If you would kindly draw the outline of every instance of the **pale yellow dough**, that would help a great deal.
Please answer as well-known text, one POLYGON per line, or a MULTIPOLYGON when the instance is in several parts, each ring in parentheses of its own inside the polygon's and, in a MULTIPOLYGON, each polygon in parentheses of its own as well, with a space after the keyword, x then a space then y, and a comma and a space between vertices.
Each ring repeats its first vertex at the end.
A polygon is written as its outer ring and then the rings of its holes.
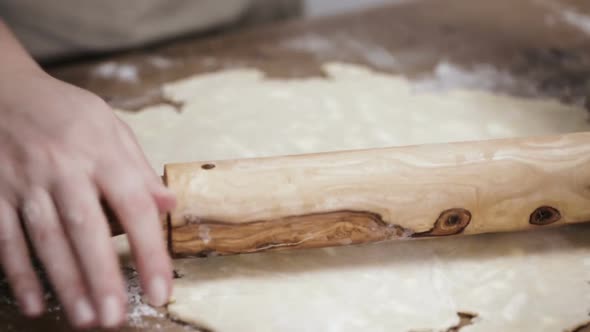
MULTIPOLYGON (((169 306, 170 313, 179 319, 222 332, 231 331, 443 331, 458 322, 457 311, 473 312, 479 316, 460 331, 562 331, 590 319, 590 227, 582 225, 564 229, 515 234, 489 235, 301 251, 181 260, 175 261, 175 267, 184 277, 175 281, 174 303, 169 306)), ((118 113, 136 133, 154 168, 160 173, 164 163, 288 154, 438 142, 563 133, 590 129, 586 110, 550 100, 533 100, 473 91, 415 92, 412 83, 401 77, 375 73, 360 67, 335 63, 325 65, 326 78, 298 80, 271 80, 255 69, 232 70, 193 77, 166 85, 163 90, 167 98, 184 104, 180 113, 168 106, 151 107, 138 114, 118 113)))

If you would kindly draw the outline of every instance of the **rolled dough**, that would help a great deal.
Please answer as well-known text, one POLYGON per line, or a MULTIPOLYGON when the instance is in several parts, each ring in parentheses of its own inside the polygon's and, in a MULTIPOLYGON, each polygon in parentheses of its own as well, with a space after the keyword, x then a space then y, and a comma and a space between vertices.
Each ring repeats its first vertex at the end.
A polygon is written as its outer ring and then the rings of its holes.
MULTIPOLYGON (((181 260, 175 261, 175 268, 183 277, 175 280, 174 301, 168 308, 173 317, 215 331, 446 331, 459 322, 458 311, 476 315, 470 325, 462 327, 460 331, 563 331, 590 320, 590 226, 580 226, 529 233, 487 235, 409 242, 395 242, 364 246, 181 260)), ((347 64, 331 63, 324 66, 326 78, 281 81, 268 79, 256 69, 238 69, 197 76, 165 85, 165 97, 184 105, 179 112, 169 106, 150 107, 137 114, 118 112, 122 119, 132 127, 155 169, 160 173, 164 163, 315 152, 359 148, 562 133, 590 129, 585 110, 550 100, 531 100, 476 91, 416 92, 411 82, 402 77, 376 73, 364 68, 347 64)))

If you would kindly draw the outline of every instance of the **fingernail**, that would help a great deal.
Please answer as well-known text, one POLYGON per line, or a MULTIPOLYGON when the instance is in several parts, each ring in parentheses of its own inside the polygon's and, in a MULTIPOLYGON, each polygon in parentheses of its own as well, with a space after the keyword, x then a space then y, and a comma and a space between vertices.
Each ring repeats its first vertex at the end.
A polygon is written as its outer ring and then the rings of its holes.
POLYGON ((43 304, 40 298, 36 294, 35 292, 28 292, 23 295, 22 299, 22 304, 24 313, 31 316, 36 316, 42 313, 43 309, 43 304))
POLYGON ((152 305, 157 306, 161 306, 167 303, 168 297, 168 288, 166 282, 164 278, 160 276, 155 276, 151 281, 149 288, 149 298, 152 305))
POLYGON ((94 312, 89 302, 86 298, 82 298, 77 301, 75 308, 75 323, 79 325, 85 325, 93 321, 95 316, 94 312))
POLYGON ((114 327, 118 325, 121 319, 121 310, 119 302, 117 298, 112 295, 108 295, 110 296, 105 297, 102 302, 101 313, 101 324, 105 327, 114 327))

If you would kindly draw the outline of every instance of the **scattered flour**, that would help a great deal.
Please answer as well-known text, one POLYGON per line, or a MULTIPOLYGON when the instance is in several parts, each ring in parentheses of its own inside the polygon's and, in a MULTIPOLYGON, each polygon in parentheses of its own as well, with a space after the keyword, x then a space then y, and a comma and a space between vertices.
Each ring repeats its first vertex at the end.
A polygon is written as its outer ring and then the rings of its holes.
POLYGON ((108 79, 114 79, 127 82, 134 83, 139 81, 138 69, 135 65, 127 64, 119 64, 115 62, 106 62, 101 64, 94 69, 93 73, 97 76, 108 79))
MULTIPOLYGON (((142 299, 142 294, 138 274, 133 268, 125 267, 123 271, 127 285, 127 289, 129 310, 127 318, 127 326, 140 328, 145 327, 156 327, 153 322, 149 324, 143 320, 147 317, 158 318, 164 318, 165 315, 144 302, 142 299)), ((57 303, 55 295, 51 292, 47 291, 44 297, 47 304, 47 312, 50 317, 57 321, 65 319, 62 307, 57 303)), ((5 278, 0 278, 0 304, 10 305, 16 307, 17 303, 10 294, 10 287, 5 278)), ((4 322, 1 331, 5 329, 9 330, 13 327, 4 322)), ((46 282, 47 278, 43 273, 40 280, 46 282)), ((47 290, 48 285, 45 285, 47 290)))
POLYGON ((309 33, 304 35, 289 39, 281 43, 281 46, 295 51, 301 51, 309 53, 318 54, 328 54, 333 52, 338 48, 334 41, 328 39, 316 34, 309 33))
MULTIPOLYGON (((534 2, 544 7, 549 9, 557 16, 567 23, 577 28, 586 34, 590 35, 590 15, 583 14, 578 11, 559 1, 543 0, 534 0, 534 2)), ((546 21, 547 24, 547 18, 546 21)))
POLYGON ((361 42, 357 40, 352 39, 348 39, 345 43, 349 49, 354 50, 355 52, 366 60, 368 64, 375 66, 376 68, 391 69, 395 68, 399 66, 398 60, 388 50, 381 46, 369 43, 361 42))
MULTIPOLYGON (((431 76, 425 77, 416 81, 413 85, 414 91, 443 91, 457 89, 467 89, 492 91, 505 90, 513 90, 517 87, 521 87, 526 84, 515 79, 509 72, 499 70, 492 66, 487 64, 479 64, 470 69, 467 69, 445 61, 441 61, 435 67, 431 76)), ((526 89, 533 90, 532 86, 526 89)))
POLYGON ((125 267, 124 272, 127 284, 128 303, 130 308, 127 318, 129 327, 148 327, 144 319, 146 317, 163 318, 165 315, 144 302, 142 298, 142 295, 140 283, 137 272, 133 268, 125 267))
POLYGON ((170 67, 173 65, 173 61, 167 58, 160 56, 153 56, 149 58, 148 57, 148 62, 155 67, 159 69, 165 69, 170 67))
POLYGON ((403 4, 414 0, 365 0, 361 1, 355 0, 341 0, 337 1, 323 0, 304 0, 305 17, 319 17, 323 16, 341 14, 349 12, 363 10, 365 9, 388 4, 403 4))
POLYGON ((343 53, 361 58, 367 63, 377 68, 384 69, 393 69, 399 67, 399 62, 391 53, 391 52, 382 46, 363 41, 363 42, 344 36, 339 36, 328 38, 313 33, 310 33, 288 39, 281 43, 279 46, 295 51, 311 54, 320 58, 328 58, 336 56, 343 53))
MULTIPOLYGON (((589 257, 588 228, 524 233, 419 242, 392 242, 379 245, 286 252, 174 261, 175 269, 184 276, 175 280, 174 303, 167 307, 172 317, 220 331, 444 331, 443 327, 458 324, 457 311, 475 312, 482 319, 464 331, 560 331, 588 318, 586 303, 590 302, 589 271, 582 263, 589 257)), ((258 69, 242 68, 197 75, 166 84, 163 88, 165 98, 183 104, 181 113, 168 106, 152 107, 140 113, 120 113, 121 118, 132 127, 156 171, 161 172, 163 163, 292 154, 437 142, 526 136, 588 130, 586 110, 552 100, 520 98, 471 89, 452 89, 443 93, 415 93, 413 82, 404 77, 345 63, 325 63, 324 76, 284 81, 267 77, 258 69)), ((470 85, 486 89, 489 80, 512 85, 515 78, 492 67, 477 66, 466 69, 442 62, 428 82, 434 88, 470 85)))
MULTIPOLYGON (((507 71, 500 70, 489 64, 479 64, 469 68, 462 67, 446 61, 441 61, 436 66, 432 73, 412 83, 415 91, 443 91, 455 89, 470 89, 494 91, 511 91, 517 89, 529 94, 536 92, 531 84, 517 80, 507 71)), ((343 52, 359 58, 376 69, 393 70, 399 69, 419 58, 420 54, 395 53, 381 46, 348 38, 344 36, 327 38, 317 34, 309 33, 286 40, 280 46, 295 51, 311 54, 320 59, 328 59, 336 57, 343 52)))
POLYGON ((210 230, 209 227, 208 227, 204 225, 200 225, 198 229, 199 231, 199 236, 203 241, 206 245, 207 244, 210 242, 210 233, 209 235, 210 230))
POLYGON ((576 11, 569 9, 563 9, 561 13, 562 18, 568 23, 576 27, 581 30, 586 34, 590 35, 590 15, 585 15, 576 11))

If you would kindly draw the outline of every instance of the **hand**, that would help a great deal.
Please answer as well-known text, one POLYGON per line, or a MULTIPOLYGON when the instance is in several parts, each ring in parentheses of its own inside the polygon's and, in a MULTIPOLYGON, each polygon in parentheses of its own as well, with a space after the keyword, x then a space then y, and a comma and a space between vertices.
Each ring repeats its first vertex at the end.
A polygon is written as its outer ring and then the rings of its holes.
POLYGON ((42 288, 32 267, 25 238, 27 233, 34 250, 44 267, 70 322, 77 327, 103 326, 116 327, 125 319, 126 295, 115 252, 111 242, 110 233, 100 202, 102 197, 113 210, 127 233, 144 288, 152 305, 163 305, 169 297, 171 286, 171 263, 166 251, 158 215, 174 207, 174 197, 163 185, 146 161, 131 132, 102 100, 93 94, 50 77, 39 68, 28 70, 1 70, 0 79, 0 262, 20 307, 25 314, 36 317, 44 311, 42 288))

